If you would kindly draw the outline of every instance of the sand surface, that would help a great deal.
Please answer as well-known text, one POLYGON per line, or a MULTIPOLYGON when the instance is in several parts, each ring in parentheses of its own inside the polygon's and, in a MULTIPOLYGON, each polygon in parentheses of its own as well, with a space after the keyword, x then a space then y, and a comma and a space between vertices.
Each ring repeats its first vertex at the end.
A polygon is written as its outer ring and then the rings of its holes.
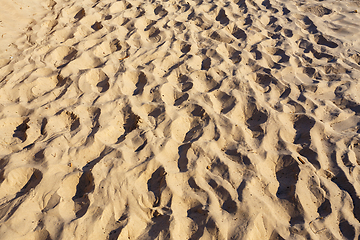
POLYGON ((316 0, 187 0, 118 0, 0 0, 0 240, 100 239, 238 239, 261 240, 294 239, 360 239, 360 1, 316 0))

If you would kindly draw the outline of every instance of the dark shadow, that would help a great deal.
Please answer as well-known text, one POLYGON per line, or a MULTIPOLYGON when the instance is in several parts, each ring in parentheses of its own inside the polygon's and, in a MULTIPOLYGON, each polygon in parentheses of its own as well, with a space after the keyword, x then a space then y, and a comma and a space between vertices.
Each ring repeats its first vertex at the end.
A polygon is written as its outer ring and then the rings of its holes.
POLYGON ((189 79, 189 77, 185 75, 181 74, 179 74, 178 81, 180 83, 186 83, 189 79))
POLYGON ((170 216, 168 215, 160 215, 156 210, 154 216, 152 219, 153 225, 151 225, 148 231, 148 235, 150 238, 151 239, 156 239, 159 235, 162 231, 163 233, 163 237, 166 239, 171 239, 170 234, 170 228, 169 230, 170 224, 170 216))
POLYGON ((183 60, 175 64, 171 67, 170 67, 166 73, 163 77, 168 77, 172 72, 173 71, 181 66, 187 59, 183 60))
POLYGON ((191 82, 184 82, 186 83, 182 83, 182 92, 185 92, 189 90, 193 87, 193 83, 191 82))
POLYGON ((24 201, 26 196, 25 195, 29 193, 30 190, 34 188, 41 182, 43 175, 41 171, 37 169, 34 169, 34 171, 29 180, 26 184, 20 191, 16 193, 15 197, 9 201, 0 205, 0 220, 5 221, 12 217, 12 216, 17 210, 24 201))
POLYGON ((26 124, 31 120, 28 118, 26 118, 23 122, 23 124, 22 122, 19 126, 18 125, 14 131, 13 137, 19 138, 22 142, 25 142, 27 138, 26 130, 30 127, 26 124))
POLYGON ((255 137, 260 141, 263 139, 264 135, 264 131, 262 127, 260 125, 266 122, 268 118, 268 117, 267 113, 258 110, 256 106, 252 109, 251 116, 251 117, 247 119, 247 123, 249 128, 253 133, 254 137, 255 137))
POLYGON ((223 93, 218 96, 220 97, 219 101, 222 102, 222 108, 221 113, 226 114, 234 108, 236 104, 236 98, 232 96, 227 95, 226 93, 223 93))
MULTIPOLYGON (((218 82, 220 83, 216 83, 216 85, 207 91, 210 92, 217 90, 221 87, 222 81, 218 82)), ((209 85, 214 84, 215 80, 212 80, 214 79, 210 76, 208 74, 206 77, 206 81, 208 81, 209 85)))
POLYGON ((90 204, 90 201, 87 195, 82 196, 84 197, 78 198, 74 198, 73 200, 75 204, 74 210, 75 212, 76 218, 80 218, 84 216, 86 213, 90 204))
POLYGON ((200 105, 194 104, 194 108, 191 113, 193 115, 191 116, 203 118, 207 113, 206 112, 200 105))
MULTIPOLYGON (((237 211, 237 207, 236 202, 231 199, 231 196, 229 192, 223 187, 219 185, 212 179, 211 179, 208 184, 213 188, 215 192, 222 201, 223 201, 222 208, 224 210, 231 214, 236 212, 237 211)), ((227 173, 228 175, 228 171, 227 169, 227 173)))
POLYGON ((290 105, 294 106, 295 108, 295 113, 304 113, 306 112, 304 107, 300 104, 292 100, 291 100, 287 103, 290 105))
POLYGON ((58 81, 56 86, 58 87, 62 87, 69 79, 70 78, 64 78, 60 75, 57 76, 57 81, 58 81))
POLYGON ((286 55, 285 51, 281 49, 277 49, 277 51, 273 54, 281 57, 281 59, 277 62, 280 63, 285 63, 289 61, 290 57, 287 55, 286 55))
POLYGON ((305 146, 309 146, 311 141, 310 131, 315 124, 315 120, 311 117, 304 115, 299 115, 295 121, 293 125, 296 131, 296 135, 294 140, 294 144, 301 144, 305 146))
POLYGON ((61 201, 61 197, 55 192, 50 198, 47 204, 44 208, 44 209, 41 210, 42 213, 45 213, 50 210, 55 208, 60 202, 61 201))
POLYGON ((158 5, 160 6, 157 6, 154 10, 155 15, 159 15, 161 18, 165 17, 168 13, 168 11, 164 9, 162 5, 158 5))
POLYGON ((288 29, 284 29, 284 32, 285 36, 290 38, 294 35, 293 34, 292 30, 288 29))
POLYGON ((360 115, 360 104, 359 106, 356 102, 348 100, 347 99, 346 108, 347 108, 352 110, 355 114, 356 115, 360 115))
POLYGON ((147 83, 147 79, 146 75, 142 72, 141 71, 138 77, 138 82, 136 83, 136 87, 137 87, 134 91, 133 95, 137 95, 142 94, 144 87, 147 83))
POLYGON ((156 107, 153 111, 148 114, 148 116, 151 116, 155 118, 155 119, 159 117, 159 116, 165 112, 165 107, 163 106, 158 106, 160 107, 156 107))
POLYGON ((334 92, 337 98, 343 98, 343 96, 348 89, 349 89, 351 85, 350 82, 346 82, 346 83, 340 85, 336 88, 334 92))
POLYGON ((320 217, 327 217, 332 212, 331 205, 330 201, 326 198, 324 202, 320 205, 317 211, 319 213, 320 217))
POLYGON ((138 152, 144 149, 144 148, 147 144, 147 139, 146 139, 143 144, 138 147, 135 151, 136 152, 138 152))
POLYGON ((183 142, 194 142, 198 140, 203 134, 203 126, 200 124, 198 124, 198 125, 189 130, 186 134, 183 142))
POLYGON ((334 42, 328 40, 322 35, 317 35, 313 37, 315 38, 314 39, 317 44, 326 46, 331 48, 335 48, 339 45, 334 42))
POLYGON ((157 37, 160 33, 160 32, 159 28, 153 27, 152 27, 148 30, 150 31, 149 34, 149 38, 153 38, 157 37))
POLYGON ((304 52, 307 53, 313 50, 313 44, 308 41, 304 39, 301 39, 299 42, 298 46, 300 47, 298 48, 304 49, 304 52))
POLYGON ((187 168, 188 162, 187 153, 188 151, 191 147, 191 143, 187 143, 182 145, 178 148, 178 153, 179 157, 178 162, 178 167, 180 172, 185 172, 189 169, 187 168))
POLYGON ((196 6, 200 6, 203 2, 203 0, 195 0, 196 6))
POLYGON ((247 17, 245 19, 244 25, 252 25, 253 21, 251 18, 252 15, 248 14, 250 15, 247 15, 247 17))
POLYGON ((316 49, 311 49, 311 51, 313 55, 316 59, 326 58, 330 60, 334 59, 334 56, 331 55, 326 53, 321 52, 321 53, 315 50, 316 49))
POLYGON ((47 134, 46 133, 45 127, 46 127, 48 121, 47 118, 43 118, 41 125, 40 133, 43 135, 47 134))
POLYGON ((233 31, 232 30, 232 34, 236 39, 245 40, 247 37, 247 35, 242 29, 238 28, 235 24, 233 31))
POLYGON ((240 153, 235 149, 231 150, 227 150, 226 149, 225 154, 227 154, 230 159, 238 163, 247 165, 247 166, 251 165, 251 161, 250 160, 247 156, 243 155, 240 153))
POLYGON ((278 18, 277 18, 273 16, 268 17, 270 18, 268 24, 266 25, 271 25, 278 21, 278 18))
POLYGON ((253 55, 255 59, 256 60, 260 60, 262 58, 262 54, 261 52, 257 50, 257 45, 253 45, 251 48, 250 52, 254 54, 253 55))
POLYGON ((83 172, 83 173, 80 178, 76 188, 77 189, 75 195, 72 199, 73 200, 75 204, 75 208, 74 210, 77 218, 80 218, 85 215, 90 204, 90 201, 87 194, 93 191, 94 191, 95 186, 94 182, 94 178, 92 174, 91 170, 83 172))
POLYGON ((201 70, 209 70, 211 65, 211 58, 207 58, 209 57, 205 58, 202 62, 201 70))
POLYGON ((192 19, 195 17, 195 12, 192 8, 192 12, 188 15, 187 20, 191 20, 192 19))
POLYGON ((103 28, 103 24, 102 26, 101 22, 96 21, 91 27, 93 30, 97 31, 103 28))
POLYGON ((208 217, 208 211, 203 209, 203 205, 199 205, 192 208, 187 211, 187 217, 188 217, 197 225, 197 229, 196 232, 191 235, 190 240, 196 240, 200 239, 203 235, 206 221, 208 217))
POLYGON ((123 23, 120 25, 122 26, 126 25, 128 22, 129 24, 130 18, 124 18, 123 23))
POLYGON ((239 51, 234 51, 229 57, 229 58, 232 62, 236 64, 236 63, 240 63, 242 59, 241 56, 241 52, 239 51))
POLYGON ((186 29, 185 25, 181 22, 177 22, 177 20, 174 25, 175 28, 182 32, 182 31, 186 29))
POLYGON ((87 172, 87 171, 91 171, 93 167, 107 155, 113 151, 114 151, 114 148, 113 148, 106 146, 102 152, 100 153, 99 157, 98 157, 93 160, 89 162, 84 166, 83 165, 82 171, 87 172))
POLYGON ((305 67, 303 70, 303 74, 304 72, 307 76, 312 77, 314 76, 312 75, 314 75, 316 70, 314 69, 316 68, 309 67, 305 67))
POLYGON ((354 166, 349 159, 348 153, 345 153, 341 155, 341 159, 345 166, 348 167, 354 167, 354 166))
POLYGON ((151 21, 146 27, 144 30, 145 31, 147 31, 151 29, 157 22, 158 21, 151 21))
POLYGON ((280 156, 276 166, 276 177, 279 183, 279 186, 277 191, 276 196, 281 199, 285 199, 293 203, 293 199, 295 195, 295 186, 297 182, 298 178, 298 175, 300 171, 298 164, 295 159, 293 159, 291 155, 283 155, 285 156, 280 156))
POLYGON ((9 160, 8 158, 4 158, 0 159, 0 185, 5 179, 4 174, 5 170, 5 166, 8 164, 9 160))
POLYGON ((34 171, 29 180, 23 188, 17 193, 15 198, 21 197, 22 196, 29 192, 30 190, 35 188, 41 181, 43 177, 43 175, 41 171, 37 169, 34 169, 34 171))
POLYGON ((85 15, 85 10, 82 8, 81 10, 77 12, 77 13, 74 17, 77 21, 81 20, 85 15))
POLYGON ((321 167, 320 162, 317 160, 318 156, 319 155, 308 147, 305 147, 299 151, 299 155, 300 154, 308 159, 308 160, 318 171, 321 167))
POLYGON ((242 13, 246 14, 248 12, 248 8, 246 4, 246 1, 244 0, 238 0, 237 2, 235 1, 238 6, 242 11, 242 13))
POLYGON ((89 137, 93 137, 97 132, 98 131, 100 126, 99 119, 101 113, 101 109, 100 108, 96 108, 92 113, 92 118, 91 116, 93 124, 93 125, 91 129, 91 131, 89 135, 89 137))
POLYGON ((290 10, 285 7, 284 6, 282 10, 284 15, 288 15, 286 14, 290 13, 290 10))
POLYGON ((136 7, 136 13, 135 18, 139 18, 143 16, 144 16, 145 12, 145 11, 141 6, 137 6, 139 7, 136 7))
POLYGON ((346 220, 344 219, 340 221, 339 226, 341 232, 346 239, 354 239, 355 237, 355 228, 346 220))
POLYGON ((282 30, 282 27, 279 25, 275 25, 275 23, 272 27, 275 29, 272 31, 277 32, 278 32, 282 30))
POLYGON ((281 94, 280 98, 284 99, 288 97, 291 92, 291 88, 286 88, 282 94, 281 94))
POLYGON ((182 96, 175 100, 174 105, 175 106, 181 105, 184 101, 188 100, 189 96, 189 94, 187 93, 183 94, 182 96))
POLYGON ((68 88, 71 84, 71 82, 69 82, 66 84, 65 85, 63 89, 59 95, 54 99, 57 100, 63 97, 66 93, 68 89, 68 88))
POLYGON ((266 9, 272 9, 272 8, 271 4, 269 0, 264 0, 262 3, 262 5, 266 7, 266 9))
POLYGON ((183 9, 183 12, 185 12, 189 10, 191 6, 187 1, 186 3, 182 3, 181 5, 183 9))
POLYGON ((197 185, 193 177, 190 177, 188 181, 190 187, 196 192, 201 190, 199 186, 197 185))
POLYGON ((222 40, 221 36, 219 34, 219 32, 218 34, 215 30, 210 36, 210 38, 214 40, 219 41, 221 42, 222 40))
POLYGON ((74 198, 73 196, 73 200, 84 197, 84 195, 85 195, 93 191, 95 187, 93 174, 92 173, 91 171, 85 171, 81 176, 79 179, 79 182, 76 187, 76 192, 74 198))
POLYGON ((216 175, 218 175, 222 177, 224 179, 228 181, 230 180, 229 171, 228 166, 221 162, 219 158, 215 158, 217 159, 211 164, 210 171, 216 175))
MULTIPOLYGON (((336 176, 332 178, 332 181, 342 190, 346 191, 350 196, 352 200, 354 206, 353 209, 354 216, 359 222, 360 220, 360 200, 352 183, 350 183, 342 169, 338 167, 335 168, 337 172, 336 176)), ((336 152, 333 152, 333 153, 331 157, 336 163, 336 152)))
POLYGON ((224 201, 224 202, 222 206, 222 209, 231 214, 232 214, 236 213, 237 209, 237 207, 236 202, 232 200, 230 196, 224 201))
POLYGON ((70 130, 73 131, 77 129, 80 125, 80 121, 79 118, 75 118, 73 121, 73 123, 71 125, 70 130))
POLYGON ((133 112, 129 106, 128 109, 125 110, 125 114, 124 121, 125 122, 123 126, 125 131, 125 134, 127 134, 134 130, 138 128, 138 124, 140 119, 140 117, 134 113, 133 112))
MULTIPOLYGON (((63 60, 67 61, 68 62, 64 65, 67 65, 67 63, 75 59, 76 58, 77 50, 72 50, 68 55, 63 58, 63 60)), ((57 86, 61 86, 65 84, 61 84, 61 80, 60 82, 59 77, 61 75, 58 75, 58 80, 59 82, 57 86)), ((64 81, 66 79, 65 77, 64 81)))
POLYGON ((109 88, 110 87, 109 83, 109 79, 106 75, 106 78, 102 81, 96 84, 98 85, 95 85, 101 90, 98 92, 102 93, 106 92, 109 88))
POLYGON ((298 164, 295 159, 293 159, 291 155, 282 155, 278 160, 276 167, 276 177, 279 183, 279 186, 276 195, 281 201, 285 209, 291 217, 290 222, 291 225, 298 224, 303 224, 304 222, 303 213, 303 209, 295 194, 296 186, 298 179, 298 175, 300 171, 298 164))
POLYGON ((34 156, 34 160, 37 162, 41 162, 45 159, 44 150, 43 148, 42 150, 38 151, 34 156))
POLYGON ((271 84, 269 83, 276 83, 276 79, 271 75, 262 73, 256 73, 256 77, 255 82, 259 84, 264 87, 265 87, 269 85, 271 84))
MULTIPOLYGON (((305 95, 304 95, 302 91, 299 95, 298 99, 297 100, 303 103, 305 103, 306 99, 307 99, 305 95)), ((316 105, 314 108, 314 111, 317 107, 316 105)))
POLYGON ((189 44, 184 44, 181 48, 181 52, 185 54, 189 52, 191 49, 191 45, 189 44))
POLYGON ((270 240, 286 240, 284 238, 279 235, 279 233, 274 230, 271 235, 269 239, 270 240))
POLYGON ((238 199, 241 203, 243 200, 243 192, 246 186, 246 181, 244 178, 241 183, 237 189, 238 197, 238 199))
POLYGON ((157 107, 154 110, 148 114, 148 116, 150 116, 154 117, 156 124, 156 126, 165 120, 165 116, 164 111, 165 113, 165 107, 161 105, 157 107))
POLYGON ((306 25, 307 25, 306 31, 307 30, 310 34, 314 34, 318 33, 317 27, 316 26, 313 22, 308 16, 304 16, 304 18, 302 19, 305 24, 306 25))
POLYGON ((164 189, 165 189, 166 185, 166 178, 165 180, 166 173, 164 168, 163 167, 159 167, 152 175, 148 182, 147 181, 148 190, 153 192, 155 196, 155 200, 156 199, 153 205, 153 207, 158 207, 160 203, 161 198, 161 194, 164 189))
POLYGON ((116 224, 116 229, 113 230, 109 233, 108 240, 117 240, 121 232, 126 225, 127 225, 128 221, 128 217, 126 213, 124 213, 120 218, 120 219, 116 221, 115 226, 116 224))
POLYGON ((210 217, 207 222, 205 226, 207 230, 211 235, 214 239, 222 239, 221 234, 220 236, 220 231, 216 224, 214 220, 210 217))
POLYGON ((268 32, 268 36, 272 38, 272 39, 276 39, 280 40, 282 36, 281 35, 280 33, 275 33, 277 34, 270 32, 268 32))

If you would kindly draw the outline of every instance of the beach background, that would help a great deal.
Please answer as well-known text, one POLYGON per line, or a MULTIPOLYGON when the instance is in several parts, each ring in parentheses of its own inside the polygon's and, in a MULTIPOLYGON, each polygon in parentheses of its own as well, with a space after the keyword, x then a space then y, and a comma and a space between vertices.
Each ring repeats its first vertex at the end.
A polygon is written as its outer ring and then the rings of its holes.
POLYGON ((246 239, 253 240, 304 239, 360 239, 360 0, 314 0, 187 0, 82 0, 0 0, 0 239, 44 240, 95 239, 246 239))

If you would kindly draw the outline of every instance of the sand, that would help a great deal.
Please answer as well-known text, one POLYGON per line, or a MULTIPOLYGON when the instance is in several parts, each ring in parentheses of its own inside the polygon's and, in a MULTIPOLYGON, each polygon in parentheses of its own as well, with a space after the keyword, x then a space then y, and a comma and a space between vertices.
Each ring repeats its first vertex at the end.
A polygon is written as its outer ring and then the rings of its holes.
POLYGON ((48 240, 53 239, 252 239, 257 240, 296 239, 360 239, 360 1, 270 0, 232 0, 228 1, 198 0, 125 0, 42 0, 0 0, 0 239, 48 240))

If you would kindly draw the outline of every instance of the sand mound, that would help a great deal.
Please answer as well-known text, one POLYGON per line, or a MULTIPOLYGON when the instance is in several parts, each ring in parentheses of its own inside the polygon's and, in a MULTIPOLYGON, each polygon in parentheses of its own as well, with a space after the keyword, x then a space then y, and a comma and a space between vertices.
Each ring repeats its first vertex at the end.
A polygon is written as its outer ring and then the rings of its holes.
POLYGON ((359 1, 297 1, 259 0, 209 1, 193 0, 185 1, 89 0, 3 1, 0 17, 0 181, 0 239, 295 239, 360 239, 360 94, 360 64, 359 1))

